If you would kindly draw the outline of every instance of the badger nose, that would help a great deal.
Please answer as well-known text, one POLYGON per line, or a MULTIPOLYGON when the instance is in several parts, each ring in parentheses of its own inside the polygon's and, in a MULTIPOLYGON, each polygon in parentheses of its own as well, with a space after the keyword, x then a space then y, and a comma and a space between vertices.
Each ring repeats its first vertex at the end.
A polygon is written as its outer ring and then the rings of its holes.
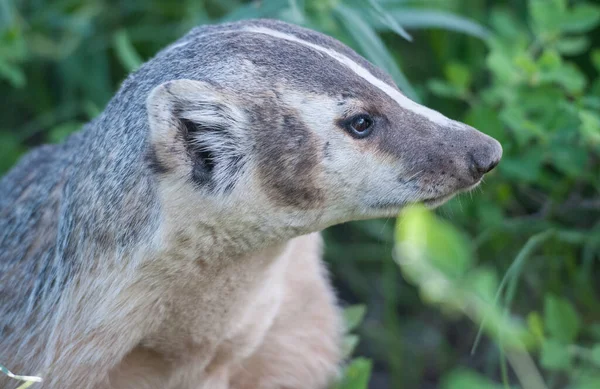
POLYGON ((469 167, 473 177, 477 180, 497 166, 502 156, 502 148, 499 142, 489 136, 485 136, 485 140, 482 144, 477 146, 470 154, 470 163, 469 167))

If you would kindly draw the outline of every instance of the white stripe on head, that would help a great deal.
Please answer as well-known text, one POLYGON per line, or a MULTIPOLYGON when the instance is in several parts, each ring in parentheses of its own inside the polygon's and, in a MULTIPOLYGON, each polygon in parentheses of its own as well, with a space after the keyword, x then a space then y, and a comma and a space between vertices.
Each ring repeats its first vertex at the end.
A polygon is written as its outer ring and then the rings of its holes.
POLYGON ((357 75, 382 91, 395 101, 399 105, 403 108, 411 111, 426 118, 432 122, 439 125, 460 128, 455 122, 436 111, 416 103, 408 98, 388 84, 376 77, 369 71, 348 57, 334 50, 300 39, 293 35, 262 27, 251 27, 243 30, 250 32, 263 34, 304 45, 329 56, 333 58, 347 67, 357 75))

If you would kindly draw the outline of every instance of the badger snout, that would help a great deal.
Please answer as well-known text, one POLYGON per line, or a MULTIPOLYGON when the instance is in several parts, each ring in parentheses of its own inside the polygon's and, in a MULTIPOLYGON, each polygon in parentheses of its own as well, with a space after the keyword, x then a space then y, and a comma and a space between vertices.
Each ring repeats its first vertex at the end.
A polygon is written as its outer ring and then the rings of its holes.
POLYGON ((502 147, 498 141, 484 134, 478 132, 480 140, 471 146, 471 151, 467 154, 468 162, 469 172, 476 183, 487 173, 494 169, 498 164, 502 155, 502 147))
POLYGON ((421 138, 418 144, 423 146, 414 148, 414 164, 412 169, 419 178, 420 196, 427 202, 432 202, 436 205, 461 192, 471 190, 480 183, 484 175, 496 167, 500 161, 502 154, 502 148, 499 142, 493 138, 467 125, 453 123, 453 125, 430 132, 427 137, 421 138), (422 147, 421 152, 417 151, 422 147), (421 143, 424 138, 425 142, 421 143))
MULTIPOLYGON (((450 191, 459 191, 468 190, 480 183, 484 175, 496 167, 500 161, 502 154, 502 148, 499 142, 493 138, 469 126, 463 125, 461 129, 448 131, 445 135, 445 141, 438 144, 444 145, 435 150, 439 161, 445 161, 437 168, 437 174, 441 168, 442 173, 438 180, 431 180, 439 182, 450 191)), ((436 172, 435 168, 431 170, 436 172)))

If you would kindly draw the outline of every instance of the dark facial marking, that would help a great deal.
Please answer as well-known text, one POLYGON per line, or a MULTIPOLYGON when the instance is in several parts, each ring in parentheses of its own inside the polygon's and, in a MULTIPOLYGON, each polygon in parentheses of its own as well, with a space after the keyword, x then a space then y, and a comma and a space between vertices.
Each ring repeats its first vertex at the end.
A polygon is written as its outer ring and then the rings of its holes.
POLYGON ((330 147, 330 143, 331 142, 327 141, 324 146, 323 149, 323 155, 325 159, 329 159, 331 156, 329 149, 330 147))
POLYGON ((168 173, 170 170, 168 166, 161 161, 159 159, 154 148, 151 145, 145 155, 145 160, 146 164, 153 173, 157 175, 162 175, 168 173))
POLYGON ((272 109, 263 109, 258 139, 259 145, 259 166, 261 178, 268 195, 272 201, 281 206, 289 206, 306 209, 312 208, 322 201, 322 190, 315 185, 314 181, 320 156, 316 142, 311 136, 310 130, 306 126, 299 118, 299 113, 281 110, 277 112, 274 103, 272 109))

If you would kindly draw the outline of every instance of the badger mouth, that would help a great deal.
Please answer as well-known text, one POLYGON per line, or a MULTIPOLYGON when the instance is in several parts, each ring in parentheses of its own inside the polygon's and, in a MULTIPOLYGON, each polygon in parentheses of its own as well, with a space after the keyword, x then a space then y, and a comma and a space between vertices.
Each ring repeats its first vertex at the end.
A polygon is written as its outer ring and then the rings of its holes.
POLYGON ((422 201, 421 202, 428 208, 432 209, 442 205, 460 192, 456 192, 450 194, 432 198, 426 199, 422 201))
MULTIPOLYGON (((396 216, 401 209, 412 204, 421 204, 430 209, 435 209, 448 201, 457 195, 470 191, 476 187, 482 182, 480 180, 473 184, 463 188, 456 189, 448 193, 438 194, 434 196, 421 198, 417 198, 411 201, 402 200, 394 201, 376 201, 368 204, 368 208, 377 210, 379 217, 391 217, 396 216)), ((369 218, 374 216, 370 214, 369 218)))
POLYGON ((425 199, 420 201, 422 203, 428 208, 432 209, 438 207, 448 201, 455 196, 472 190, 480 184, 482 180, 478 180, 477 182, 469 186, 455 191, 451 193, 430 198, 425 199))

